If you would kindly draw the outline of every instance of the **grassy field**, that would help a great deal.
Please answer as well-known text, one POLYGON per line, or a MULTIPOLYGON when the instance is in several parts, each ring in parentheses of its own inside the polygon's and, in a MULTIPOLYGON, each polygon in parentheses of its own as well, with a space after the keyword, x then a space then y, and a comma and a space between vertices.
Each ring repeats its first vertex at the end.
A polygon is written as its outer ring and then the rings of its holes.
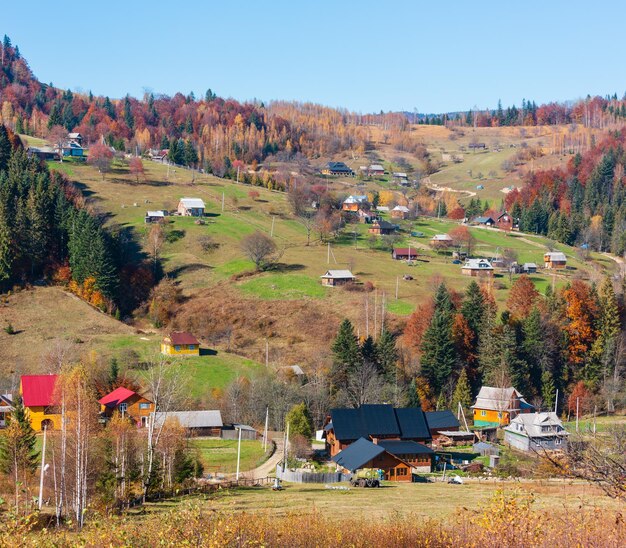
POLYGON ((461 485, 452 485, 440 482, 425 484, 394 484, 388 481, 381 489, 327 489, 324 485, 310 484, 285 484, 285 491, 273 492, 268 488, 248 488, 222 492, 206 502, 212 509, 240 512, 268 511, 278 517, 293 512, 317 511, 342 520, 348 514, 354 517, 383 518, 392 515, 412 515, 415 519, 451 517, 459 508, 475 509, 488 502, 497 490, 517 491, 521 494, 532 494, 536 500, 535 506, 538 510, 557 507, 573 511, 587 505, 615 509, 619 508, 619 503, 605 496, 596 487, 586 484, 574 484, 567 482, 508 482, 485 480, 461 485))
MULTIPOLYGON (((218 474, 235 473, 237 465, 237 452, 238 440, 229 440, 202 438, 190 439, 189 443, 191 448, 197 450, 204 467, 205 474, 218 474)), ((244 472, 255 468, 263 463, 264 453, 262 443, 258 441, 246 440, 242 440, 241 444, 240 471, 244 472)))

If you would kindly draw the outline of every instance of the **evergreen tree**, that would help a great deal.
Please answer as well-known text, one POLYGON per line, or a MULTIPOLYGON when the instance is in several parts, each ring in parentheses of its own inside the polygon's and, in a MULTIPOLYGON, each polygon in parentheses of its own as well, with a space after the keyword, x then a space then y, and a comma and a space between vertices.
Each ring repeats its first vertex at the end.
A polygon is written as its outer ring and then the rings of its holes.
POLYGON ((344 386, 347 380, 348 374, 358 368, 362 363, 361 353, 353 326, 349 320, 345 319, 340 325, 339 330, 331 348, 334 355, 334 359, 333 368, 331 372, 331 378, 335 386, 344 386))
POLYGON ((287 414, 285 420, 290 426, 290 436, 300 435, 307 439, 311 438, 313 434, 313 427, 311 418, 305 402, 302 402, 293 406, 287 414))
POLYGON ((132 113, 131 104, 129 96, 127 95, 124 102, 124 118, 125 122, 129 129, 133 130, 135 123, 134 117, 132 113))
POLYGON ((421 403, 417 387, 416 379, 414 377, 410 383, 408 389, 408 396, 407 407, 421 408, 421 403))
POLYGON ((116 120, 116 113, 113 105, 108 96, 104 99, 103 108, 107 114, 112 120, 116 120))
POLYGON ((109 378, 109 384, 111 388, 114 388, 117 383, 119 376, 119 367, 117 359, 114 357, 110 359, 109 378))
POLYGON ((376 351, 378 358, 378 362, 380 365, 380 371, 389 382, 394 380, 398 355, 396 347, 396 341, 394 335, 385 328, 382 333, 376 344, 376 351))
POLYGON ((540 312, 538 308, 534 306, 522 325, 523 337, 523 349, 525 357, 529 370, 530 380, 534 388, 536 393, 541 393, 543 380, 542 379, 542 373, 543 365, 548 357, 546 354, 546 342, 544 336, 545 331, 540 312))
POLYGON ((62 121, 61 109, 59 103, 55 102, 52 107, 49 115, 47 124, 47 128, 50 129, 54 126, 58 125, 62 125, 63 119, 62 121))
POLYGON ((556 397, 554 380, 552 375, 549 371, 545 370, 542 374, 541 379, 541 393, 543 401, 543 405, 545 409, 550 410, 554 409, 555 397, 556 397))
POLYGON ((361 345, 360 350, 363 361, 374 365, 380 369, 377 348, 372 336, 368 336, 361 345))
POLYGON ((463 368, 458 378, 452 398, 451 405, 452 412, 456 412, 459 402, 465 411, 469 410, 472 403, 472 394, 466 370, 467 369, 463 368))

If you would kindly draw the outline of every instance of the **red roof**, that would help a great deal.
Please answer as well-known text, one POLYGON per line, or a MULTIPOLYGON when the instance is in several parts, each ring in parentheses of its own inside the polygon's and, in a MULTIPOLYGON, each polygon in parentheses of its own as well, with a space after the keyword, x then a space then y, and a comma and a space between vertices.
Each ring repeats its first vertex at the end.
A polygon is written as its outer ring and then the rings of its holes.
POLYGON ((186 332, 172 332, 169 337, 173 345, 199 345, 199 341, 191 334, 186 332))
POLYGON ((21 385, 23 402, 24 406, 29 407, 48 406, 52 404, 56 381, 58 376, 56 375, 26 375, 21 377, 21 385))
POLYGON ((125 401, 132 396, 136 394, 135 392, 131 390, 124 387, 118 387, 107 395, 100 399, 99 402, 102 406, 103 405, 110 407, 115 407, 121 403, 125 401))
POLYGON ((408 255, 417 256, 418 255, 417 248, 413 247, 411 248, 396 248, 393 250, 395 254, 404 255, 408 255))

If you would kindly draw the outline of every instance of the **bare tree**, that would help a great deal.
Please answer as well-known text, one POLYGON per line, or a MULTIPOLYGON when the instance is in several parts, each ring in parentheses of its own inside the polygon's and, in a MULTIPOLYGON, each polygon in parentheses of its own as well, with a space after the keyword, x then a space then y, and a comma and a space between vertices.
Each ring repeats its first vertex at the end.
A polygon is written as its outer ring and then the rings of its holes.
POLYGON ((275 243, 270 237, 259 231, 257 231, 245 237, 241 242, 241 248, 244 253, 255 265, 257 270, 263 270, 267 268, 278 260, 277 247, 275 243))
POLYGON ((153 271, 156 275, 160 254, 164 241, 164 235, 162 227, 159 223, 153 223, 147 235, 147 244, 153 264, 153 271))
POLYGON ((383 383, 378 373, 374 364, 365 361, 362 365, 348 375, 347 385, 346 390, 349 401, 355 408, 368 403, 373 403, 378 401, 383 387, 383 383))

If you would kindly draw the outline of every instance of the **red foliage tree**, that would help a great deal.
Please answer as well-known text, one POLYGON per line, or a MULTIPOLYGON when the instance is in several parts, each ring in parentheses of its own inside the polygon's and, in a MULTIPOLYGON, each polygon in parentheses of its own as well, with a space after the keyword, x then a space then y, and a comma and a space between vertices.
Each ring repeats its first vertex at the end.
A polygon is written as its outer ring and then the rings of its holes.
POLYGON ((102 175, 103 181, 106 173, 110 170, 113 157, 113 152, 109 147, 101 143, 96 143, 89 149, 88 162, 96 167, 102 175))
POLYGON ((533 283, 527 275, 521 275, 513 284, 507 301, 507 305, 513 317, 517 319, 523 319, 527 317, 532 309, 539 299, 540 295, 533 283))
POLYGON ((139 183, 139 178, 140 176, 145 179, 145 173, 142 160, 138 157, 132 157, 129 163, 129 167, 130 173, 136 177, 136 182, 139 183))

